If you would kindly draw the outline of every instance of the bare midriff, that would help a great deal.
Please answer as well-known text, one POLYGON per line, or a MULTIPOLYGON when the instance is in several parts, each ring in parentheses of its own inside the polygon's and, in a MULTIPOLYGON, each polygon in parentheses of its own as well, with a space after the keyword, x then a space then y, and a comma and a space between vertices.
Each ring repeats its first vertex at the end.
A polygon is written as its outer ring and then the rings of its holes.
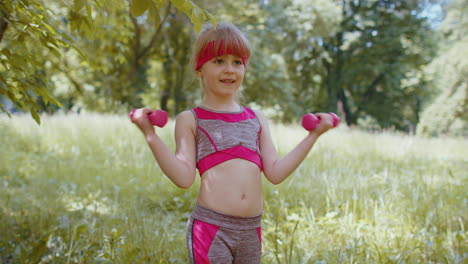
POLYGON ((261 172, 259 168, 256 164, 246 160, 240 159, 232 159, 217 165, 204 172, 201 178, 201 182, 200 191, 198 199, 198 204, 203 207, 225 214, 244 217, 249 216, 256 216, 262 213, 263 208, 262 193, 262 185, 261 172))

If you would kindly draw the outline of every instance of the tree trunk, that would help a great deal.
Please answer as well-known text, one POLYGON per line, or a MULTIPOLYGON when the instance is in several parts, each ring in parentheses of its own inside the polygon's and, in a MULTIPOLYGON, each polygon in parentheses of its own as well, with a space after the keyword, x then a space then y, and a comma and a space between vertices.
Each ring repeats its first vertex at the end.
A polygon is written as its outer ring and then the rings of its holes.
POLYGON ((0 42, 1 42, 8 27, 8 22, 4 19, 4 15, 2 12, 2 18, 0 18, 0 42))
POLYGON ((341 86, 343 82, 342 82, 343 60, 343 53, 341 49, 341 47, 343 44, 343 38, 344 32, 340 32, 337 34, 336 53, 336 65, 335 78, 332 92, 332 96, 329 100, 329 110, 333 110, 334 106, 335 107, 338 100, 340 91, 344 90, 341 86))
POLYGON ((170 110, 168 108, 168 102, 170 98, 173 85, 173 79, 171 76, 171 64, 172 64, 171 60, 167 60, 163 65, 164 71, 165 81, 164 90, 161 96, 160 102, 160 106, 162 110, 166 111, 170 110))
POLYGON ((186 106, 185 97, 183 93, 184 93, 184 80, 186 76, 186 65, 189 61, 190 59, 188 53, 189 55, 189 49, 191 49, 187 46, 185 47, 181 47, 181 52, 178 54, 182 57, 181 58, 180 64, 178 64, 178 72, 176 76, 176 85, 174 93, 175 107, 174 111, 174 115, 176 115, 183 110, 186 106))
POLYGON ((168 110, 168 102, 170 95, 170 90, 166 87, 163 92, 161 98, 160 105, 161 109, 167 112, 168 110))
POLYGON ((347 125, 350 126, 355 122, 353 114, 351 113, 348 101, 346 97, 345 91, 343 87, 339 87, 338 97, 338 101, 337 106, 338 110, 343 118, 344 118, 347 125))
POLYGON ((185 67, 181 67, 176 75, 176 83, 174 89, 174 97, 173 95, 174 101, 174 115, 177 115, 180 111, 180 104, 183 98, 183 93, 182 95, 184 68, 185 67))

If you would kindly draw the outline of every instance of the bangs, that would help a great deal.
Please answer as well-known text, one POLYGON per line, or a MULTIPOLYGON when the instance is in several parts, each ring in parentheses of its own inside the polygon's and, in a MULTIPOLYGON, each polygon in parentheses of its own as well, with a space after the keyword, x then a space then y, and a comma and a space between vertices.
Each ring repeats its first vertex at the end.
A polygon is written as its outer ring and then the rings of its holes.
MULTIPOLYGON (((215 43, 214 48, 211 52, 217 52, 212 54, 218 56, 222 55, 229 54, 235 55, 239 57, 249 59, 250 57, 250 50, 247 43, 244 41, 243 36, 238 36, 231 34, 217 34, 215 39, 209 41, 205 47, 207 47, 209 43, 215 43)), ((225 33, 227 32, 222 32, 225 33)))
POLYGON ((241 32, 234 25, 228 24, 217 24, 219 25, 215 28, 210 25, 208 26, 201 32, 195 47, 196 57, 194 58, 195 68, 197 70, 205 63, 213 58, 227 54, 231 54, 241 58, 246 65, 251 54, 249 45, 247 40, 241 32))

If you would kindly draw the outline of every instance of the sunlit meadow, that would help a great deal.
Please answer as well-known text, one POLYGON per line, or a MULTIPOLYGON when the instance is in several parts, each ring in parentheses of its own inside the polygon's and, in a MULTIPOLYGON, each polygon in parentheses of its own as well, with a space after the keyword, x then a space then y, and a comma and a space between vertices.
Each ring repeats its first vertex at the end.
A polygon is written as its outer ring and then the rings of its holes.
MULTIPOLYGON (((185 226, 196 199, 199 182, 187 190, 178 189, 162 174, 138 130, 123 116, 86 114, 43 116, 40 127, 28 116, 0 117, 0 263, 188 263, 185 242, 185 226)), ((394 133, 370 133, 341 127, 322 136, 303 164, 280 186, 264 182, 263 263, 466 263, 468 259, 468 139, 440 138, 436 139, 420 138, 394 133)), ((294 147, 306 133, 301 127, 272 125, 272 135, 279 151, 282 155, 294 147)), ((173 149, 173 121, 158 131, 173 149)))

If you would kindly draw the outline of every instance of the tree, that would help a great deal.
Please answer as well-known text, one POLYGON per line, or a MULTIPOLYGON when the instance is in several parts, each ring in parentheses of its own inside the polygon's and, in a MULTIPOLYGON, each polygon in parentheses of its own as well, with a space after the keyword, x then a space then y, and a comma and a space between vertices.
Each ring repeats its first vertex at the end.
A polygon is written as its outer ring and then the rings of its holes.
MULTIPOLYGON (((109 71, 118 72, 117 68, 121 67, 125 59, 131 62, 126 76, 129 81, 124 83, 123 89, 115 90, 114 85, 104 84, 99 87, 104 93, 109 105, 128 103, 132 89, 141 89, 138 80, 146 79, 134 77, 144 71, 145 65, 140 63, 142 59, 150 50, 154 41, 150 41, 148 46, 141 45, 139 20, 143 17, 148 21, 147 26, 152 26, 157 29, 151 40, 157 38, 159 25, 163 22, 163 7, 172 5, 189 17, 195 29, 199 30, 205 21, 213 18, 208 13, 189 0, 143 0, 121 1, 99 0, 95 1, 75 0, 70 6, 66 3, 52 3, 47 1, 33 0, 19 0, 7 1, 1 0, 0 7, 1 14, 0 25, 1 56, 0 95, 5 95, 18 106, 30 111, 36 122, 40 122, 38 114, 41 102, 46 105, 50 102, 63 106, 51 96, 50 80, 57 74, 58 70, 47 74, 47 69, 63 68, 66 79, 72 83, 75 90, 69 98, 68 102, 73 105, 77 97, 84 97, 85 87, 93 90, 97 87, 77 80, 80 75, 73 74, 73 63, 86 63, 90 68, 81 70, 94 73, 98 71, 109 71), (134 26, 133 36, 123 36, 118 40, 124 42, 123 46, 110 45, 104 41, 108 34, 118 34, 122 32, 112 32, 100 24, 106 17, 106 12, 116 12, 111 15, 121 16, 129 13, 130 18, 124 19, 123 24, 134 26), (102 64, 94 60, 101 55, 90 57, 89 48, 83 53, 77 46, 96 45, 100 47, 96 51, 105 50, 119 54, 114 59, 121 60, 116 64, 112 65, 108 62, 102 64), (126 42, 132 40, 134 56, 128 57, 119 56, 121 50, 127 51, 126 42), (69 48, 74 48, 76 53, 71 56, 74 62, 67 58, 61 61, 60 58, 63 52, 71 52, 69 48), (60 7, 56 13, 52 12, 46 5, 60 7), (67 12, 66 16, 62 12, 67 12)), ((121 25, 118 20, 114 23, 105 25, 117 28, 121 25)), ((2 102, 0 106, 2 111, 6 112, 2 102)), ((111 78, 113 82, 119 78, 111 78)))
POLYGON ((75 79, 81 78, 81 85, 89 88, 74 99, 89 110, 104 112, 126 110, 144 105, 160 108, 167 110, 173 106, 176 114, 180 105, 184 105, 183 86, 183 80, 185 68, 180 66, 188 59, 191 34, 193 30, 189 25, 191 21, 198 31, 206 20, 215 23, 210 14, 189 1, 149 1, 135 0, 130 5, 125 1, 119 1, 104 5, 96 10, 97 17, 94 23, 101 26, 95 29, 95 38, 88 41, 86 37, 79 41, 81 49, 86 51, 87 55, 86 61, 76 61, 74 65, 75 79), (160 102, 159 106, 154 102, 160 102))
POLYGON ((348 125, 356 124, 359 117, 370 116, 376 120, 379 125, 385 127, 393 126, 402 129, 406 119, 415 124, 418 120, 418 99, 424 92, 424 84, 417 80, 415 84, 408 86, 404 84, 407 79, 418 75, 418 71, 431 60, 431 44, 429 35, 431 31, 425 18, 418 16, 422 8, 417 1, 342 1, 343 18, 340 28, 330 42, 325 44, 332 58, 334 63, 327 65, 327 83, 328 107, 334 107, 338 101, 343 104, 343 111, 348 125), (355 40, 348 40, 358 36, 355 40))
POLYGON ((437 94, 430 105, 429 103, 422 114, 421 121, 418 125, 417 133, 421 135, 432 136, 445 135, 468 136, 468 81, 466 76, 468 76, 468 52, 466 48, 468 44, 468 17, 466 16, 468 9, 468 1, 464 0, 453 0, 448 4, 445 18, 439 30, 443 38, 439 50, 439 54, 431 63, 427 69, 428 74, 435 88, 437 94))
MULTIPOLYGON (((31 0, 17 0, 9 1, 2 0, 0 3, 0 96, 5 96, 15 104, 16 106, 29 111, 38 124, 40 119, 36 112, 40 109, 37 98, 46 104, 51 103, 61 106, 61 104, 51 96, 48 90, 48 80, 46 76, 46 71, 49 66, 47 60, 54 60, 61 56, 60 49, 64 47, 69 48, 73 46, 70 36, 65 33, 57 31, 50 25, 50 21, 54 19, 39 1, 31 0)), ((0 108, 2 112, 7 112, 2 103, 0 103, 0 108)))
MULTIPOLYGON (((290 121, 307 112, 324 111, 326 106, 322 86, 325 74, 324 60, 330 59, 329 54, 324 50, 323 44, 338 27, 341 20, 340 7, 334 1, 319 0, 305 1, 301 0, 289 1, 276 0, 264 4, 263 7, 268 14, 268 18, 265 24, 265 31, 262 46, 267 48, 267 52, 281 57, 279 69, 284 69, 285 73, 283 79, 284 81, 280 91, 288 95, 279 98, 287 98, 283 102, 281 119, 286 121, 290 121)), ((282 93, 276 93, 276 97, 282 93)))
POLYGON ((336 111, 341 108, 342 115, 349 125, 356 125, 360 118, 371 117, 381 126, 402 128, 404 119, 416 124, 420 97, 424 96, 424 86, 420 73, 422 68, 431 58, 431 31, 424 17, 419 16, 424 6, 417 1, 370 1, 360 0, 348 1, 297 0, 290 2, 279 0, 268 1, 264 6, 269 18, 266 30, 271 32, 270 37, 263 39, 282 56, 286 66, 288 82, 292 88, 290 91, 299 109, 295 111, 288 111, 293 114, 292 118, 299 113, 314 111, 336 111))

